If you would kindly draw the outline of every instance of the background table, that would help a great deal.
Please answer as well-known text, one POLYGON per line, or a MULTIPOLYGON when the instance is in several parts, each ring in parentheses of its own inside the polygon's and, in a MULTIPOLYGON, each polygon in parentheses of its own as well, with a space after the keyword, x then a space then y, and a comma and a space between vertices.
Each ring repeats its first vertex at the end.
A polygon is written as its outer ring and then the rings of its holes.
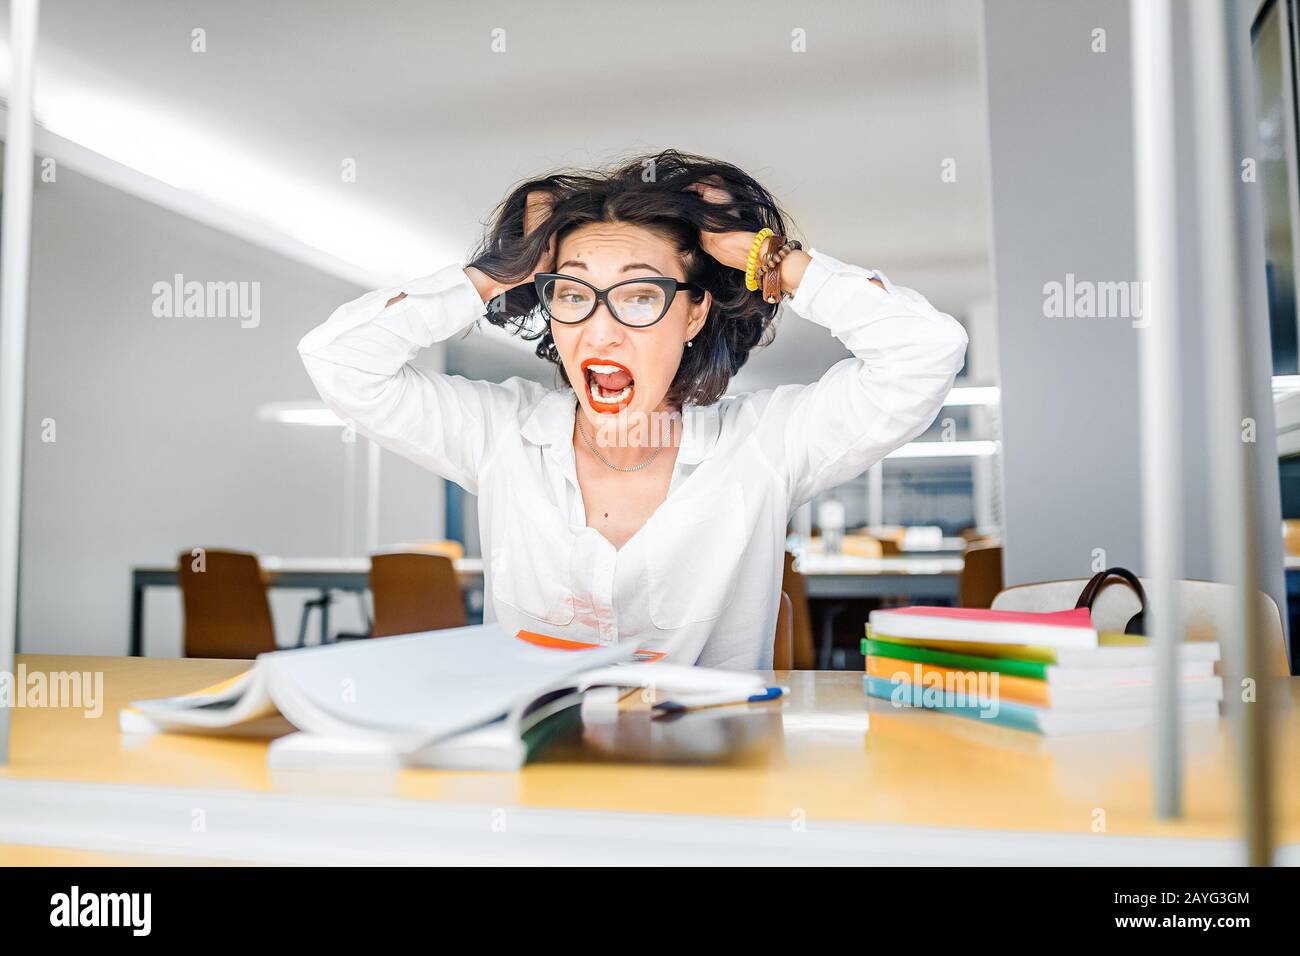
MULTIPOLYGON (((913 603, 932 601, 955 603, 959 593, 960 575, 963 563, 959 556, 905 556, 869 558, 841 555, 804 554, 800 560, 809 599, 902 597, 913 603)), ((369 588, 369 558, 280 558, 268 556, 259 559, 269 587, 318 591, 337 590, 362 593, 369 588)), ((144 655, 144 595, 149 587, 177 587, 176 566, 154 565, 132 567, 132 596, 128 655, 144 655)), ((465 588, 482 588, 483 560, 479 557, 463 557, 453 562, 465 588)))
POLYGON ((914 603, 935 600, 956 603, 960 590, 960 576, 965 562, 960 556, 918 556, 865 557, 850 555, 829 555, 806 553, 796 561, 796 569, 805 576, 808 598, 874 598, 896 596, 914 603))
MULTIPOLYGON (((370 563, 369 558, 282 558, 267 556, 259 559, 268 587, 320 591, 337 590, 360 592, 368 591, 370 563)), ((173 564, 132 567, 132 599, 128 655, 144 656, 144 597, 146 589, 153 587, 178 587, 177 569, 173 564)), ((463 588, 482 588, 482 558, 465 557, 453 560, 463 588)))
POLYGON ((958 555, 939 556, 914 554, 884 557, 868 557, 845 554, 828 555, 811 550, 798 555, 794 567, 805 576, 806 595, 810 601, 826 601, 813 615, 820 623, 820 637, 816 664, 824 669, 833 665, 835 621, 847 606, 844 602, 857 599, 888 600, 903 604, 928 604, 957 605, 960 598, 960 580, 965 561, 958 555))

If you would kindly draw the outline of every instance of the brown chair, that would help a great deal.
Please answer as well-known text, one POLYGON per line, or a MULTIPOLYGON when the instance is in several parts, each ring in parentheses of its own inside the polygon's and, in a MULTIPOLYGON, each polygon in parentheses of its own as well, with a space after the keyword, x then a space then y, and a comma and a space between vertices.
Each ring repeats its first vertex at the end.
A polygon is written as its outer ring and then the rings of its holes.
POLYGON ((774 637, 772 669, 777 670, 791 670, 793 665, 794 631, 793 619, 794 609, 792 600, 786 592, 781 591, 778 615, 774 637))
POLYGON ((968 547, 963 554, 964 565, 959 579, 960 607, 986 609, 991 608, 994 600, 1003 589, 1003 549, 999 546, 968 547))
POLYGON ((880 541, 883 556, 887 557, 898 556, 903 553, 902 545, 906 534, 906 528, 902 526, 886 526, 874 529, 873 536, 880 541))
POLYGON ((184 615, 184 655, 193 658, 252 659, 260 653, 276 650, 275 632, 261 567, 255 554, 217 549, 197 549, 201 554, 185 551, 178 558, 178 580, 182 596, 184 615))
POLYGON ((790 598, 792 609, 793 639, 793 669, 815 669, 815 650, 809 604, 804 577, 794 569, 794 555, 785 551, 782 587, 782 593, 790 598))
POLYGON ((370 581, 374 602, 374 623, 371 634, 375 637, 381 637, 466 626, 468 622, 463 596, 452 559, 445 555, 422 553, 374 554, 371 559, 370 581))
POLYGON ((1300 555, 1300 520, 1290 519, 1285 519, 1283 523, 1284 553, 1291 556, 1300 555))
MULTIPOLYGON (((1224 583, 1184 579, 1178 582, 1185 641, 1224 641, 1231 630, 1231 616, 1234 606, 1232 586, 1224 583)), ((1052 611, 1073 608, 1088 579, 1070 579, 1029 584, 1012 587, 999 594, 992 604, 994 610, 1029 611, 1052 611)), ((1140 603, 1133 591, 1121 582, 1113 581, 1099 591, 1093 607, 1093 621, 1098 630, 1122 632, 1130 619, 1140 608, 1140 603)), ((1266 662, 1272 676, 1282 676, 1290 673, 1282 623, 1276 602, 1264 592, 1257 592, 1265 628, 1266 662)), ((1139 578, 1150 596, 1149 579, 1139 578)))

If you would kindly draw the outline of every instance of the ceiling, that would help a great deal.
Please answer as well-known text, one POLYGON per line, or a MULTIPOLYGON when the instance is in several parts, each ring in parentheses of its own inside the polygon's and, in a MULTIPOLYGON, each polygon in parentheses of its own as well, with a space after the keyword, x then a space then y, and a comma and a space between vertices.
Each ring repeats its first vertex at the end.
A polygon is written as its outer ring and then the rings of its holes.
MULTIPOLYGON (((482 220, 515 182, 559 166, 600 164, 624 155, 672 146, 733 161, 764 183, 791 213, 805 243, 841 259, 878 268, 960 318, 991 296, 986 125, 980 42, 981 5, 967 0, 878 0, 792 5, 781 0, 730 2, 481 2, 470 5, 393 0, 377 4, 334 0, 136 0, 124 5, 92 0, 60 0, 42 5, 38 83, 40 89, 92 91, 108 124, 116 111, 149 111, 240 150, 324 195, 338 194, 416 240, 430 267, 469 251, 482 220), (340 182, 340 162, 356 159, 356 183, 340 182), (192 30, 205 30, 206 53, 191 52, 192 30), (792 30, 806 36, 806 52, 792 52, 792 30), (955 182, 940 175, 946 160, 956 172, 955 182)), ((773 346, 755 357, 732 388, 811 380, 847 353, 824 330, 788 313, 773 346)), ((500 347, 495 329, 450 346, 449 363, 478 376, 546 375, 525 349, 500 347)))

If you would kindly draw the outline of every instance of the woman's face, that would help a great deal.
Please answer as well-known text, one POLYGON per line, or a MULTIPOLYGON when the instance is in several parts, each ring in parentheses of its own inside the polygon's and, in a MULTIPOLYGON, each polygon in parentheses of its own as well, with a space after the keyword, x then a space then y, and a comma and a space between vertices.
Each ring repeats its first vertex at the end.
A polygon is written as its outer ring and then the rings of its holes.
MULTIPOLYGON (((603 301, 586 321, 572 325, 551 321, 550 328, 567 375, 590 419, 598 422, 602 416, 667 411, 665 397, 679 366, 685 345, 703 325, 712 301, 707 293, 699 304, 692 301, 688 290, 677 291, 663 319, 646 328, 633 328, 616 321, 603 301)), ((669 241, 642 227, 616 223, 588 224, 566 235, 557 248, 555 273, 582 279, 601 290, 631 278, 660 276, 686 281, 685 271, 677 250, 669 241)), ((630 300, 626 310, 631 313, 637 300, 630 300)))

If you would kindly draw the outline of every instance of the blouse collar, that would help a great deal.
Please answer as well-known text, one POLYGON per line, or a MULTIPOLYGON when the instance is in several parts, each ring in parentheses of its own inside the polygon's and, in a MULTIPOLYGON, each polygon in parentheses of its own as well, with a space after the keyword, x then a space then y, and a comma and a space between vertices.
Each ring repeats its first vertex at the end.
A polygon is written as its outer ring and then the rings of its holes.
MULTIPOLYGON (((549 391, 539 402, 522 425, 521 433, 524 438, 540 446, 548 446, 547 453, 555 460, 562 458, 571 447, 571 439, 577 411, 577 397, 571 388, 549 391)), ((697 464, 709 457, 715 449, 720 431, 720 416, 721 402, 708 406, 687 406, 683 413, 683 429, 677 459, 678 463, 697 464)))

